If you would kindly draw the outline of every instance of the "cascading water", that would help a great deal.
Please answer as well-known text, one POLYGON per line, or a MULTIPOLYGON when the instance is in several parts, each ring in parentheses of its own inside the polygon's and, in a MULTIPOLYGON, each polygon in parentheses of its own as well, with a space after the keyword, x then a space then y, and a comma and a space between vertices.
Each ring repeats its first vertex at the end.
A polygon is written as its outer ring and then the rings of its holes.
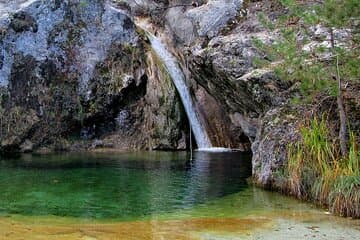
POLYGON ((198 147, 200 149, 209 149, 213 147, 203 125, 201 123, 196 112, 189 90, 186 84, 186 79, 175 57, 169 52, 164 44, 157 38, 153 35, 151 33, 147 32, 150 41, 153 49, 164 64, 168 72, 171 77, 178 92, 180 96, 188 118, 198 147))

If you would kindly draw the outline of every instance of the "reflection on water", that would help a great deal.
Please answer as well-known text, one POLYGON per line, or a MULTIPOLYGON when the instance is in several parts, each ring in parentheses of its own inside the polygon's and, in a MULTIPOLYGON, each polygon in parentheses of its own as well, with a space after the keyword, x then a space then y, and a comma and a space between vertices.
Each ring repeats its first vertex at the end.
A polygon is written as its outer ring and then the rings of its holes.
POLYGON ((138 219, 155 214, 170 212, 179 209, 188 209, 199 204, 241 191, 246 187, 246 178, 251 175, 250 156, 239 153, 214 153, 196 152, 192 161, 186 153, 158 153, 137 153, 113 155, 56 155, 42 156, 23 155, 16 159, 3 159, 0 163, 0 212, 4 214, 9 213, 14 213, 26 215, 50 215, 94 218, 138 219))
POLYGON ((326 214, 321 210, 309 204, 272 192, 265 191, 246 184, 246 179, 250 174, 250 156, 239 153, 216 153, 196 152, 193 161, 189 161, 189 156, 185 153, 156 153, 138 153, 111 155, 102 154, 98 155, 58 155, 38 156, 24 155, 17 158, 0 159, 0 240, 27 239, 66 240, 77 239, 111 239, 132 240, 147 239, 156 240, 161 239, 172 240, 260 239, 264 240, 283 239, 360 239, 360 221, 340 218, 326 214))

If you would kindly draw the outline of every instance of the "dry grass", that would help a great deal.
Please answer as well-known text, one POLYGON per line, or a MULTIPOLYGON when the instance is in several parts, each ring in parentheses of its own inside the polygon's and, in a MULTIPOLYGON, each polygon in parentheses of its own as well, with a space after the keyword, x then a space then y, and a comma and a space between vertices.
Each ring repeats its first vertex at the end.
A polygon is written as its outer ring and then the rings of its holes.
POLYGON ((330 210, 343 216, 351 216, 355 218, 360 218, 360 154, 354 134, 350 135, 350 150, 348 156, 341 157, 339 149, 338 142, 332 139, 329 129, 323 117, 323 120, 313 119, 308 125, 301 127, 302 142, 292 144, 288 146, 288 163, 284 170, 285 184, 283 184, 285 190, 299 198, 313 200, 324 206, 328 206, 330 210))

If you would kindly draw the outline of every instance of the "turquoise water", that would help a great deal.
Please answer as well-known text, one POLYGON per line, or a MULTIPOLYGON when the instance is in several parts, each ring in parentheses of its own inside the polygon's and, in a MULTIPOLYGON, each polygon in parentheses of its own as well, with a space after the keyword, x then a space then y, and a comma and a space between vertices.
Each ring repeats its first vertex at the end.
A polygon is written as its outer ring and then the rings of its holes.
POLYGON ((245 197, 251 195, 246 180, 251 174, 250 156, 242 153, 215 153, 195 152, 192 161, 189 154, 182 152, 156 152, 152 153, 88 154, 42 155, 21 155, 16 158, 2 158, 0 162, 0 215, 15 214, 30 216, 49 215, 95 219, 134 220, 148 218, 154 215, 162 215, 174 212, 184 212, 192 210, 196 206, 202 206, 207 203, 211 204, 222 198, 243 192, 245 197))
POLYGON ((112 239, 122 239, 133 240, 144 239, 189 240, 260 239, 264 240, 311 239, 327 240, 332 239, 360 239, 360 221, 341 218, 329 214, 327 210, 274 192, 266 191, 247 184, 247 179, 251 174, 250 155, 238 153, 217 153, 195 152, 192 161, 189 154, 182 152, 153 152, 147 153, 93 154, 29 155, 0 159, 0 240, 37 239, 55 240, 112 239))

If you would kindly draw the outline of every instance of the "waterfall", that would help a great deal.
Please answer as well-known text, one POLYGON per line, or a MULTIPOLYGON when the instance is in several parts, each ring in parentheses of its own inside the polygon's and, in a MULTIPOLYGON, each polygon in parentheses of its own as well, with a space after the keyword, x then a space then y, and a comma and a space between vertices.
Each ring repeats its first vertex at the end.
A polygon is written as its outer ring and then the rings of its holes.
POLYGON ((180 96, 192 129, 197 145, 199 149, 205 149, 212 148, 211 142, 208 136, 204 127, 201 123, 199 118, 196 112, 194 104, 191 97, 189 89, 186 84, 186 79, 182 71, 178 62, 174 56, 169 52, 164 44, 157 38, 153 35, 151 33, 147 32, 152 47, 165 66, 167 71, 172 79, 175 86, 180 96))

